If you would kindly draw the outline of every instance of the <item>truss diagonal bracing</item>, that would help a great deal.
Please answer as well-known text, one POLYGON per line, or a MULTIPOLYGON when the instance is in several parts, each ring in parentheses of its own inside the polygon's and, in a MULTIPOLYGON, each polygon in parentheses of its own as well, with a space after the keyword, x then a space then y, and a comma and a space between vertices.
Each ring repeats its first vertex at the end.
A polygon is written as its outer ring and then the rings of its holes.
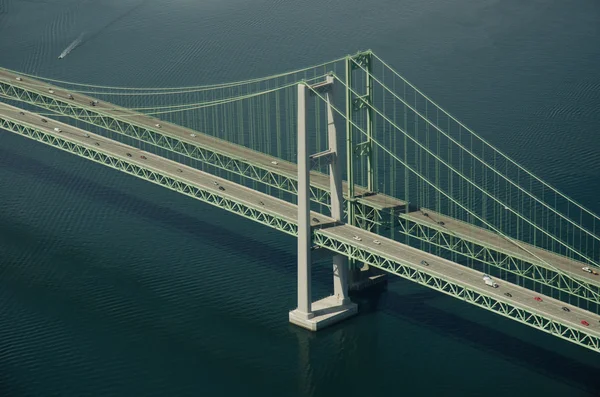
MULTIPOLYGON (((458 235, 447 230, 411 217, 405 210, 399 211, 389 208, 379 208, 374 206, 367 200, 356 197, 353 201, 353 224, 366 230, 377 231, 377 226, 398 227, 398 232, 469 259, 477 261, 499 270, 501 278, 504 272, 532 282, 534 287, 543 288, 548 287, 551 291, 543 290, 546 294, 578 305, 577 298, 595 305, 597 310, 600 305, 600 285, 561 273, 532 258, 521 255, 519 250, 510 250, 480 241, 475 236, 458 235)), ((266 166, 192 140, 177 137, 137 121, 130 111, 123 108, 105 109, 81 104, 61 98, 57 94, 29 87, 18 81, 12 82, 0 81, 0 95, 53 111, 57 113, 170 151, 277 189, 292 194, 297 195, 297 177, 295 173, 286 173, 274 167, 266 166), (126 116, 111 115, 110 111, 118 111, 126 116)), ((311 201, 329 206, 330 196, 326 188, 318 187, 313 184, 311 188, 311 201)), ((242 148, 236 145, 228 144, 232 147, 242 148)))
MULTIPOLYGON (((504 316, 600 353, 600 337, 579 328, 573 327, 548 316, 528 310, 464 285, 459 282, 447 279, 399 260, 375 253, 334 236, 331 232, 331 228, 314 229, 313 239, 316 245, 365 263, 454 297, 477 306, 504 316)), ((0 129, 4 129, 74 154, 170 189, 292 235, 297 235, 297 223, 293 220, 287 219, 260 208, 253 208, 237 198, 219 191, 218 193, 189 183, 172 175, 146 167, 131 159, 120 158, 103 151, 99 148, 84 145, 8 118, 0 116, 0 129)))

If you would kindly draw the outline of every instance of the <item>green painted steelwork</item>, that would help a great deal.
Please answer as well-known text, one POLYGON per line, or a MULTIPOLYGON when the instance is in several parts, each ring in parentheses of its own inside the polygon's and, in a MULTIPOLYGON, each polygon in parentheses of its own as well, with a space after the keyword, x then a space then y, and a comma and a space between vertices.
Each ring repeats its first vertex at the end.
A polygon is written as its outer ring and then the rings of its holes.
MULTIPOLYGON (((366 52, 362 52, 348 58, 347 62, 351 64, 349 69, 351 74, 355 70, 359 72, 361 68, 367 71, 364 73, 365 82, 364 95, 352 97, 352 76, 349 82, 351 85, 347 85, 349 88, 353 112, 363 112, 365 117, 365 121, 366 141, 360 143, 350 152, 360 156, 365 156, 367 160, 366 168, 367 190, 371 192, 375 191, 375 171, 376 167, 374 162, 373 137, 374 130, 373 125, 373 113, 371 108, 365 105, 373 103, 373 88, 371 75, 372 67, 372 54, 370 50, 366 52)), ((349 113, 345 113, 348 119, 349 113)), ((357 86, 354 90, 358 89, 357 86)))
MULTIPOLYGON (((346 206, 347 222, 351 225, 355 225, 355 204, 354 206, 355 196, 354 169, 353 160, 354 146, 351 121, 349 117, 346 117, 346 150, 347 172, 347 189, 346 198, 347 202, 346 206)), ((351 104, 352 102, 351 98, 352 94, 349 88, 352 86, 352 63, 350 57, 347 57, 345 64, 345 74, 346 88, 345 93, 346 115, 351 114, 352 110, 351 104)))
POLYGON ((486 295, 474 289, 453 281, 446 280, 442 277, 414 267, 409 263, 403 263, 394 258, 388 258, 383 255, 374 253, 346 242, 340 241, 327 233, 327 229, 323 229, 314 233, 314 244, 344 255, 357 261, 365 263, 390 273, 428 287, 503 316, 517 321, 558 337, 600 353, 600 338, 582 331, 549 317, 535 313, 527 309, 502 300, 498 298, 486 295))
MULTIPOLYGON (((331 233, 331 228, 314 228, 313 238, 316 245, 378 268, 390 273, 428 287, 487 310, 491 311, 594 351, 600 353, 600 338, 552 318, 547 317, 494 297, 488 296, 474 289, 449 280, 394 258, 372 252, 348 242, 339 239, 331 233)), ((260 208, 253 208, 222 193, 215 193, 154 169, 147 168, 137 163, 111 155, 93 146, 89 147, 70 140, 65 137, 42 131, 35 127, 22 122, 18 122, 7 117, 0 116, 0 128, 66 151, 186 195, 294 236, 297 234, 297 224, 293 221, 268 212, 260 208)))
MULTIPOLYGON (((96 107, 82 105, 64 100, 42 90, 35 90, 26 88, 0 81, 0 95, 11 98, 49 110, 68 117, 123 135, 190 158, 229 172, 292 194, 297 194, 297 176, 284 175, 272 169, 265 168, 260 165, 253 164, 250 160, 236 157, 224 152, 201 146, 190 141, 185 141, 165 133, 157 128, 147 127, 117 116, 106 114, 96 107)), ((328 206, 329 198, 329 192, 311 185, 311 200, 328 206)))
MULTIPOLYGON (((467 239, 458 236, 442 228, 430 227, 417 222, 402 213, 399 217, 404 218, 398 225, 402 233, 444 249, 459 253, 467 258, 476 260, 523 278, 571 296, 583 299, 596 304, 600 304, 600 286, 590 283, 585 280, 567 276, 552 269, 532 263, 530 259, 517 254, 508 255, 500 249, 492 248, 474 237, 467 239)), ((561 296, 553 296, 559 300, 561 296)))
POLYGON ((33 126, 0 115, 0 129, 4 129, 93 161, 159 185, 218 207, 265 225, 294 236, 298 233, 296 223, 258 208, 251 207, 228 197, 194 185, 173 176, 159 172, 130 161, 106 153, 95 147, 83 145, 67 138, 44 132, 33 126))
MULTIPOLYGON (((368 230, 375 231, 377 226, 390 227, 400 225, 399 232, 465 257, 535 282, 542 287, 549 287, 553 292, 552 297, 564 300, 570 296, 590 302, 596 305, 600 304, 600 286, 559 273, 542 263, 538 263, 510 251, 481 242, 470 236, 457 236, 451 232, 410 218, 406 212, 374 207, 367 201, 355 197, 351 200, 346 197, 346 210, 353 214, 347 218, 349 224, 368 230), (393 219, 392 224, 383 220, 393 219)), ((227 153, 200 146, 196 143, 185 141, 170 135, 157 128, 149 128, 128 120, 104 113, 98 108, 69 102, 43 90, 21 87, 18 82, 8 82, 0 81, 0 94, 23 102, 41 107, 55 112, 156 146, 188 157, 295 195, 297 188, 297 175, 285 175, 272 168, 265 168, 246 159, 237 158, 227 153)), ((329 201, 329 192, 311 185, 311 200, 327 205, 329 201)), ((348 181, 348 193, 354 194, 353 171, 348 181)), ((354 57, 348 57, 347 70, 351 70, 351 64, 355 64, 354 57)), ((352 156, 347 156, 351 168, 352 156)), ((353 112, 347 102, 347 111, 353 112)), ((348 89, 346 95, 353 95, 348 89)), ((349 139, 349 146, 354 143, 349 139)))

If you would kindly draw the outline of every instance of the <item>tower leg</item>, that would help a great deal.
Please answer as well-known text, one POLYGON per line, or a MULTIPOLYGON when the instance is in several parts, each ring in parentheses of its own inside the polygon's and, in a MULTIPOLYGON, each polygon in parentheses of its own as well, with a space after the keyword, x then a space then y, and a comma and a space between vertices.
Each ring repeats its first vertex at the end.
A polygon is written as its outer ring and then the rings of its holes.
POLYGON ((310 171, 308 149, 308 141, 306 131, 306 88, 304 84, 298 84, 298 120, 297 124, 298 132, 298 236, 297 244, 298 266, 298 279, 297 283, 298 289, 298 307, 294 312, 297 317, 308 319, 313 317, 311 305, 311 252, 310 248, 311 244, 310 207, 310 192, 309 188, 310 184, 310 171))
MULTIPOLYGON (((320 329, 343 320, 357 313, 357 305, 349 301, 347 297, 347 268, 344 256, 338 255, 333 257, 334 277, 334 295, 311 303, 311 249, 310 202, 310 161, 308 153, 308 141, 306 131, 306 88, 305 84, 298 84, 298 214, 298 307, 289 313, 289 322, 313 331, 320 329)), ((337 222, 342 220, 341 204, 342 196, 342 187, 339 167, 337 167, 337 146, 335 129, 331 107, 328 105, 329 137, 330 149, 336 152, 330 164, 331 185, 332 216, 337 222)), ((328 78, 329 83, 333 84, 333 78, 328 78)), ((328 104, 331 99, 328 93, 328 104)))
MULTIPOLYGON (((332 86, 332 88, 326 93, 327 103, 328 137, 328 145, 330 150, 335 153, 329 165, 330 180, 331 214, 332 218, 339 222, 343 222, 343 212, 342 208, 343 200, 341 169, 341 165, 339 161, 339 144, 337 138, 337 134, 332 105, 333 96, 333 77, 329 76, 328 81, 332 86)), ((348 297, 348 264, 344 255, 335 255, 333 258, 333 275, 334 295, 341 305, 351 303, 348 297)))

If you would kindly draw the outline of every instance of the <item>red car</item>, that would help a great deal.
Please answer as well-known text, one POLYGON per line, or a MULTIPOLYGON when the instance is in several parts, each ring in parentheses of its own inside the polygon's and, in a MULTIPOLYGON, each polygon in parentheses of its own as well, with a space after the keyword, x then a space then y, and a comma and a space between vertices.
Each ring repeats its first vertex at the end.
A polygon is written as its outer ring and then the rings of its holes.
POLYGON ((535 300, 539 302, 542 302, 543 301, 542 298, 541 298, 538 296, 537 296, 533 298, 535 299, 535 300))
POLYGON ((581 320, 581 324, 585 326, 589 326, 589 323, 585 320, 581 320))
POLYGON ((143 155, 141 155, 140 158, 143 159, 147 159, 147 157, 143 155))

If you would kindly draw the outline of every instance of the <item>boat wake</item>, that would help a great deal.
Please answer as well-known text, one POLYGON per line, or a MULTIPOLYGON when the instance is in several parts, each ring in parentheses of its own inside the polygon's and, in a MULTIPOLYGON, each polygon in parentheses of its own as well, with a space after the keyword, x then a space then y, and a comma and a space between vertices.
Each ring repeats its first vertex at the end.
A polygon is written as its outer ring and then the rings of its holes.
POLYGON ((83 40, 84 33, 81 33, 79 37, 66 47, 63 51, 58 57, 58 59, 61 59, 68 55, 71 51, 77 47, 83 40))

